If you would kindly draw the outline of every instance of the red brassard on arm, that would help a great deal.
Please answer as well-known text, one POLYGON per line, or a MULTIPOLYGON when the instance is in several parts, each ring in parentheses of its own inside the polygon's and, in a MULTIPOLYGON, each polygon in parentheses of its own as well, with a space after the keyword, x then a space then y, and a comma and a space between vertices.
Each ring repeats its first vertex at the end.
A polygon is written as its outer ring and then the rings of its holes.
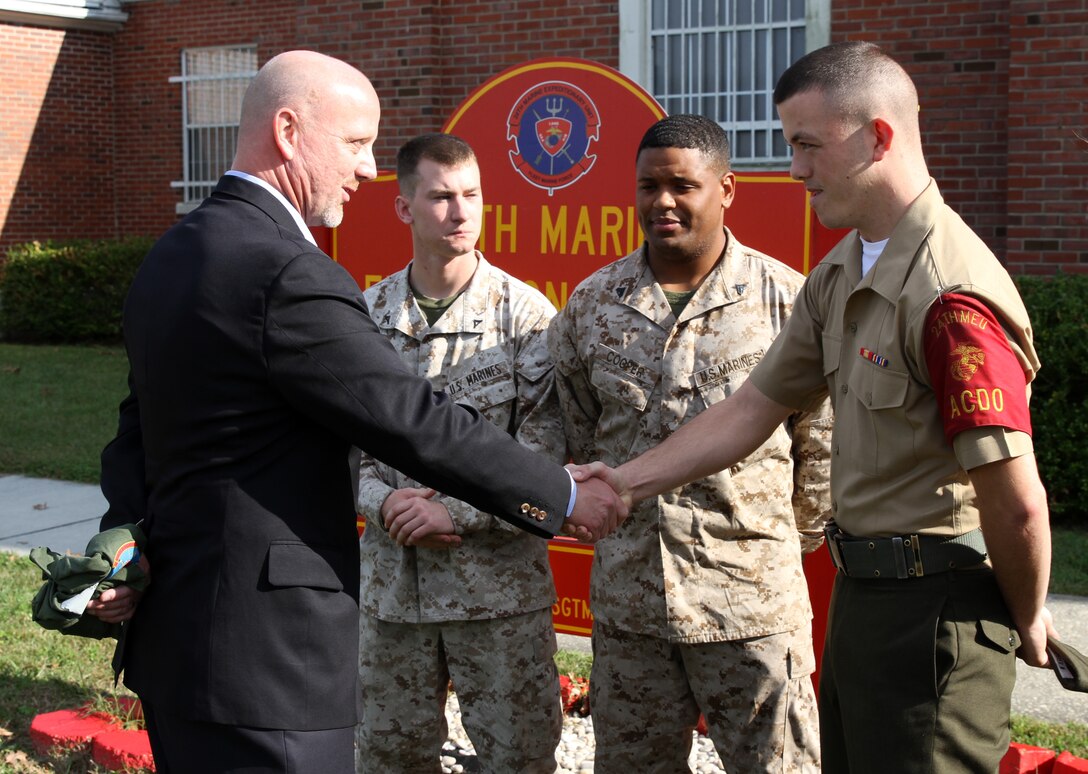
POLYGON ((925 355, 934 392, 941 408, 945 434, 950 444, 958 433, 975 427, 996 426, 1031 434, 1025 375, 993 312, 975 297, 950 293, 931 306, 927 314, 925 340, 925 355))

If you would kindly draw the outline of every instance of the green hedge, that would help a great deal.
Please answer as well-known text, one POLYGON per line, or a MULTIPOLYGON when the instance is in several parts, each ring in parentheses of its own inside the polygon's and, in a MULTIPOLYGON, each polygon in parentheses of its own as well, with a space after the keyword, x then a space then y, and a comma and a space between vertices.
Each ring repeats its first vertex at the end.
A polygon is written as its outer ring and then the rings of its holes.
POLYGON ((122 240, 77 240, 62 242, 32 242, 10 248, 0 276, 0 331, 6 341, 34 343, 116 342, 120 340, 123 300, 137 268, 153 242, 150 238, 131 238, 122 240))
MULTIPOLYGON (((1088 526, 1088 364, 1088 275, 1059 274, 1052 277, 1024 276, 1015 278, 1033 322, 1036 346, 1043 366, 1033 386, 1032 413, 1036 453, 1056 524, 1088 526)), ((119 341, 123 299, 140 262, 154 241, 148 237, 113 241, 34 242, 10 248, 0 276, 0 333, 6 340, 39 343, 119 341)))
POLYGON ((1053 522, 1065 526, 1088 527, 1088 359, 1088 275, 1061 274, 1051 277, 1024 276, 1015 278, 1032 321, 1036 348, 1043 365, 1033 385, 1031 408, 1035 449, 1042 478, 1047 489, 1053 522))

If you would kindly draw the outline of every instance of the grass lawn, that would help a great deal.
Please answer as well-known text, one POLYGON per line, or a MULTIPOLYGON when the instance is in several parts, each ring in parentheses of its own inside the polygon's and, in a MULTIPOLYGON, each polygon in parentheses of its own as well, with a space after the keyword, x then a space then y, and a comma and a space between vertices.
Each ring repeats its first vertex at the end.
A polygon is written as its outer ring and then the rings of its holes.
POLYGON ((99 480, 99 454, 116 431, 118 405, 126 394, 127 361, 122 347, 38 346, 0 344, 0 457, 0 473, 17 473, 29 476, 95 483, 99 480))
POLYGON ((1052 528, 1052 547, 1053 553, 1050 589, 1052 593, 1082 596, 1088 596, 1088 530, 1074 529, 1066 527, 1052 528))
POLYGON ((71 637, 43 629, 30 619, 30 602, 41 582, 39 570, 25 557, 0 552, 0 771, 18 774, 36 774, 57 771, 74 773, 98 771, 89 761, 70 757, 66 759, 44 759, 35 755, 28 735, 30 722, 39 713, 79 707, 90 701, 101 702, 104 696, 114 695, 110 664, 114 641, 71 637))
MULTIPOLYGON (((118 405, 126 393, 127 362, 121 347, 33 346, 0 344, 0 472, 87 482, 98 481, 100 451, 115 432, 118 405)), ((110 660, 113 641, 94 641, 43 630, 30 620, 29 603, 40 582, 38 572, 26 558, 0 553, 0 773, 41 774, 52 771, 96 773, 98 768, 84 760, 47 761, 34 756, 28 735, 29 723, 37 713, 75 707, 113 694, 110 660)), ((1054 564, 1051 592, 1088 596, 1088 532, 1065 527, 1054 529, 1054 564)), ((1025 718, 1013 718, 1013 740, 1068 752, 1088 759, 1088 724, 1047 724, 1025 718)), ((560 673, 589 677, 590 656, 562 650, 557 657, 560 673)))
MULTIPOLYGON (((0 552, 0 772, 15 774, 45 774, 56 771, 72 774, 97 774, 101 770, 86 759, 75 756, 47 759, 35 755, 29 736, 29 726, 34 716, 42 712, 79 707, 88 702, 95 702, 100 706, 115 693, 109 666, 113 642, 66 636, 42 629, 30 619, 29 603, 40 583, 38 571, 25 557, 0 552)), ((1013 740, 1027 744, 1058 750, 1067 750, 1078 757, 1088 758, 1088 724, 1052 724, 1018 717, 1013 719, 1013 740)), ((588 654, 561 650, 556 659, 560 673, 588 677, 591 658, 588 654)))

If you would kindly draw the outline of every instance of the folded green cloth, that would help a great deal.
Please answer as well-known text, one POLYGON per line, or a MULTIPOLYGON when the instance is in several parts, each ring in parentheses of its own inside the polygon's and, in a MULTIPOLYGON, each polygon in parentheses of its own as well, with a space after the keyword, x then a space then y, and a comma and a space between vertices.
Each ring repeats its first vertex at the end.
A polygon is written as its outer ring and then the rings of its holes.
POLYGON ((62 633, 95 638, 119 637, 122 624, 109 624, 92 615, 83 615, 87 603, 107 589, 125 584, 141 591, 147 587, 148 578, 137 562, 147 539, 137 524, 127 524, 98 533, 89 541, 84 555, 63 555, 44 547, 37 547, 30 552, 30 560, 41 569, 43 582, 31 604, 33 620, 45 628, 58 630, 62 633))
POLYGON ((1050 664, 1063 688, 1073 691, 1088 692, 1088 658, 1075 648, 1052 637, 1048 637, 1047 644, 1047 652, 1050 660, 1050 664))

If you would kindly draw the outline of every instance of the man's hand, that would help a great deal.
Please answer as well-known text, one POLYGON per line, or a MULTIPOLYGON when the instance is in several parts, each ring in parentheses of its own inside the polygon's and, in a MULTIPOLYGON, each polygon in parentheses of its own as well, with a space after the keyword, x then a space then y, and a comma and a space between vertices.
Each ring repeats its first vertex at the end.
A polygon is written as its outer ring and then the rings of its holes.
MULTIPOLYGON (((114 588, 105 590, 95 599, 90 600, 86 607, 85 612, 95 616, 105 622, 110 624, 123 622, 131 619, 144 592, 136 590, 129 586, 121 585, 114 588)), ((146 575, 150 576, 149 564, 145 555, 140 555, 139 565, 146 575)))
POLYGON ((596 461, 583 465, 569 464, 565 467, 579 484, 592 478, 599 478, 609 485, 622 500, 628 509, 633 505, 633 499, 629 488, 617 468, 612 468, 600 461, 596 461))
POLYGON ((1049 659, 1046 649, 1047 637, 1059 638, 1053 624, 1052 614, 1047 608, 1043 607, 1037 620, 1033 621, 1029 628, 1019 630, 1022 644, 1017 652, 1017 656, 1030 666, 1046 668, 1050 666, 1049 659))
POLYGON ((433 501, 436 491, 430 488, 407 488, 393 491, 382 504, 381 518, 391 537, 401 546, 413 546, 423 548, 452 548, 461 545, 461 537, 455 534, 455 527, 448 511, 443 504, 433 501))
POLYGON ((610 534, 626 519, 629 513, 628 505, 605 480, 604 472, 615 473, 600 463, 594 463, 588 468, 601 467, 597 477, 587 474, 579 481, 577 465, 569 468, 578 482, 577 495, 574 510, 568 518, 563 529, 564 534, 574 537, 583 542, 592 543, 610 534))
POLYGON ((99 597, 88 602, 85 612, 95 616, 107 623, 118 623, 132 619, 142 593, 124 585, 102 591, 99 597))

